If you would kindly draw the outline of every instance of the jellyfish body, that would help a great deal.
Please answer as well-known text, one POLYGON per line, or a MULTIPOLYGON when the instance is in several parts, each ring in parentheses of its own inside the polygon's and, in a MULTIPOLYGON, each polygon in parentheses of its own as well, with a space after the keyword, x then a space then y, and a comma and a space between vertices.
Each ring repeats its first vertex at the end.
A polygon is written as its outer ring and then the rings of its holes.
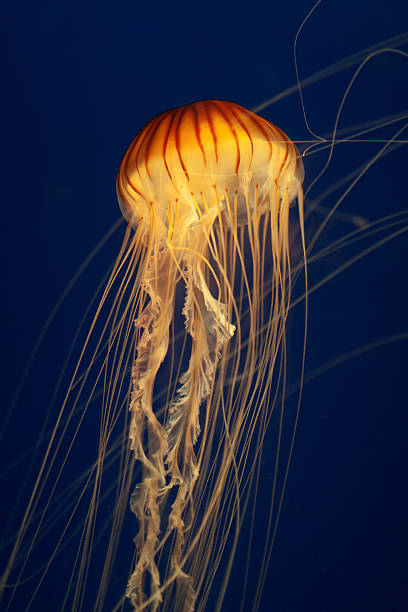
MULTIPOLYGON (((173 109, 154 118, 141 130, 124 156, 117 178, 117 193, 123 215, 136 233, 136 245, 144 245, 140 263, 141 296, 136 321, 136 355, 132 368, 130 443, 135 457, 142 465, 143 474, 131 497, 131 507, 137 518, 136 561, 126 592, 134 608, 157 610, 166 593, 168 606, 176 610, 193 610, 198 593, 205 592, 206 570, 216 571, 229 529, 235 520, 238 532, 242 513, 243 481, 250 440, 258 423, 265 423, 273 407, 271 385, 285 335, 285 324, 289 306, 291 268, 288 225, 290 204, 297 198, 300 224, 303 228, 302 193, 303 165, 295 146, 281 130, 253 113, 231 102, 208 100, 173 109), (169 348, 169 328, 174 315, 176 285, 185 283, 184 319, 186 331, 191 338, 191 351, 187 368, 161 418, 154 412, 153 402, 155 378, 169 348), (157 557, 167 545, 169 561, 162 577, 157 557), (272 298, 262 302, 267 285, 272 298)), ((224 586, 230 569, 228 564, 224 586)))

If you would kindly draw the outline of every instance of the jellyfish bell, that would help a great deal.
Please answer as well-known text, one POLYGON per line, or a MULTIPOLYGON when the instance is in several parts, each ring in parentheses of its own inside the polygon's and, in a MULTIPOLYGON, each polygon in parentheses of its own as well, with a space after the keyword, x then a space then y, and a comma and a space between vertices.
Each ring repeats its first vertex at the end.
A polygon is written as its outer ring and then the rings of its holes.
MULTIPOLYGON (((296 149, 284 133, 264 119, 236 104, 224 101, 206 100, 178 108, 155 117, 141 130, 124 156, 117 180, 117 193, 122 214, 131 225, 149 225, 150 211, 160 220, 164 227, 164 237, 168 237, 168 208, 182 200, 185 220, 180 231, 198 221, 197 213, 205 216, 210 221, 226 210, 226 194, 238 194, 237 219, 246 218, 247 211, 243 194, 257 187, 258 208, 269 198, 273 182, 277 183, 276 197, 281 200, 285 195, 291 203, 297 196, 304 177, 303 165, 296 149)), ((233 221, 229 210, 228 218, 231 225, 233 221)))

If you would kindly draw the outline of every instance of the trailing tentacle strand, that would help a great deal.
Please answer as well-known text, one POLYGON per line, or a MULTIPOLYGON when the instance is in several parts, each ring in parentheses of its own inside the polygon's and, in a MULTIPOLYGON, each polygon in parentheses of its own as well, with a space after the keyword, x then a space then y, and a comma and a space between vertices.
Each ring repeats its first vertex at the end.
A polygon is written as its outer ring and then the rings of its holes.
POLYGON ((194 446, 200 431, 199 418, 200 404, 210 395, 220 352, 224 343, 230 339, 234 333, 236 327, 227 321, 225 306, 212 296, 205 282, 200 265, 197 261, 191 261, 187 264, 186 277, 186 300, 183 312, 186 320, 186 327, 192 338, 192 347, 188 370, 183 374, 178 395, 170 409, 167 425, 168 439, 168 449, 166 460, 172 485, 178 485, 178 492, 170 514, 168 529, 176 531, 176 541, 171 560, 172 566, 178 581, 178 591, 184 593, 183 598, 194 598, 191 578, 180 568, 180 563, 184 539, 184 522, 183 518, 194 483, 198 476, 198 469, 194 446))
POLYGON ((137 357, 132 369, 132 382, 133 390, 130 405, 131 416, 130 431, 131 448, 143 467, 143 481, 136 486, 131 498, 131 508, 139 520, 139 531, 135 541, 137 552, 137 560, 135 568, 128 582, 127 595, 135 607, 140 606, 145 598, 143 591, 146 571, 150 573, 150 595, 154 600, 150 610, 156 610, 162 598, 160 590, 160 576, 155 560, 155 555, 160 527, 159 493, 165 484, 165 475, 164 460, 167 448, 166 432, 154 413, 152 402, 154 384, 157 372, 167 353, 169 340, 169 328, 173 315, 176 278, 176 267, 168 251, 153 252, 143 280, 146 293, 150 297, 150 301, 135 323, 138 328, 143 329, 137 349, 137 357), (145 442, 145 432, 146 428, 148 441, 147 449, 145 442))

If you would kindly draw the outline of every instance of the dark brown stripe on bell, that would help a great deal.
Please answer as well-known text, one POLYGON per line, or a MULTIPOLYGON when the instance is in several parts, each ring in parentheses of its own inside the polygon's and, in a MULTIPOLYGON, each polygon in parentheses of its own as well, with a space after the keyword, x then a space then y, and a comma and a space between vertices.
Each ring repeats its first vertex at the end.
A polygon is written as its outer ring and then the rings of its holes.
POLYGON ((175 109, 164 114, 171 117, 170 118, 165 136, 163 144, 162 151, 163 159, 166 170, 170 180, 173 180, 172 176, 168 167, 166 159, 166 153, 168 142, 170 135, 173 124, 174 125, 179 109, 175 109))
POLYGON ((254 147, 252 137, 246 125, 241 119, 240 114, 235 111, 235 107, 233 106, 228 106, 229 110, 236 120, 240 125, 247 135, 251 146, 251 157, 249 165, 249 169, 251 169, 252 161, 253 161, 254 147))
POLYGON ((189 181, 189 176, 182 156, 180 144, 180 126, 183 118, 186 111, 186 106, 182 107, 181 106, 179 120, 175 129, 175 144, 179 159, 181 165, 185 174, 187 181, 189 181))
POLYGON ((196 139, 200 149, 203 156, 204 165, 207 166, 207 161, 205 152, 201 139, 199 121, 196 105, 194 104, 190 106, 192 111, 193 117, 193 121, 195 132, 196 139))

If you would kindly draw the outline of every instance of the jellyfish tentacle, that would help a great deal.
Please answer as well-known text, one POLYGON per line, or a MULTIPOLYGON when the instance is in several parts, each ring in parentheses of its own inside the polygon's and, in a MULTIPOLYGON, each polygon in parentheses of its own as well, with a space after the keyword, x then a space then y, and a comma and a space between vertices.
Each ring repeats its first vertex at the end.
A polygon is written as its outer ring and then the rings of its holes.
POLYGON ((143 481, 135 487, 131 499, 131 508, 139 521, 139 530, 135 540, 137 552, 137 560, 135 568, 128 582, 127 595, 135 608, 141 605, 145 597, 143 590, 147 571, 150 575, 150 597, 153 601, 149 609, 153 612, 157 609, 162 599, 160 588, 160 575, 155 560, 155 554, 160 528, 159 494, 165 485, 165 474, 164 459, 167 449, 167 433, 153 411, 153 390, 157 372, 167 353, 169 341, 169 328, 173 315, 177 269, 169 252, 159 250, 151 255, 143 280, 145 292, 151 299, 134 324, 142 331, 137 348, 137 357, 132 368, 132 395, 130 405, 131 416, 130 431, 130 444, 136 458, 143 464, 143 481), (148 442, 146 447, 146 430, 148 442))
POLYGON ((196 597, 191 578, 181 567, 181 558, 185 535, 185 525, 183 517, 195 482, 199 473, 194 447, 200 432, 199 415, 200 404, 210 395, 220 354, 223 344, 233 336, 236 327, 228 322, 225 304, 213 297, 206 283, 199 258, 193 256, 187 259, 185 274, 186 286, 186 299, 183 311, 187 330, 192 338, 192 349, 188 368, 181 378, 181 384, 176 398, 169 410, 168 422, 166 427, 168 448, 166 458, 166 462, 171 479, 170 486, 178 486, 178 491, 169 516, 168 529, 177 532, 171 560, 174 575, 177 580, 177 601, 183 602, 183 612, 193 610, 196 597))

